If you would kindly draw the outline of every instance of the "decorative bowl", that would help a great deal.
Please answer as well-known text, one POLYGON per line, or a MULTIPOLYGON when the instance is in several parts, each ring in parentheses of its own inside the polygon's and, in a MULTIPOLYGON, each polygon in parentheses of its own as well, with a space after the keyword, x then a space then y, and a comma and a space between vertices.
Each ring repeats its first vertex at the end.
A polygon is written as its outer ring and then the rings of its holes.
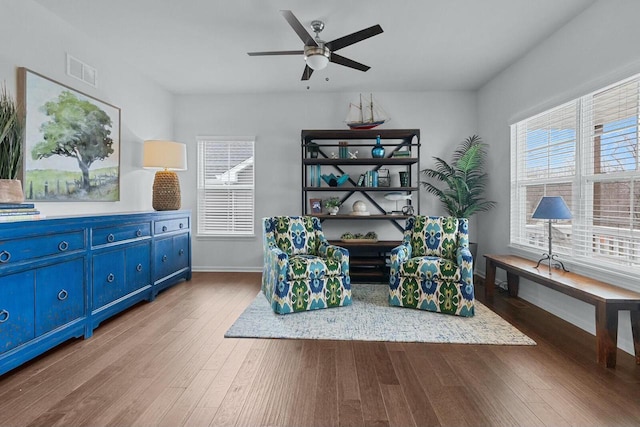
POLYGON ((344 174, 337 178, 337 185, 340 186, 346 182, 349 178, 349 176, 348 174, 344 174))
POLYGON ((339 186, 343 184, 349 179, 349 175, 348 174, 344 174, 340 176, 336 176, 332 173, 327 175, 325 174, 321 175, 321 177, 329 186, 334 187, 339 186))

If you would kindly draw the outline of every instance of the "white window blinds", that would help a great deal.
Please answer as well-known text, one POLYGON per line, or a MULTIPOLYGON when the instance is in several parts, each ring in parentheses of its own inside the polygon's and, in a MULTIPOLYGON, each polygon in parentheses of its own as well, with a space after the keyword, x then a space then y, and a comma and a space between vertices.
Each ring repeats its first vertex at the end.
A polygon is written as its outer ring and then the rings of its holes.
POLYGON ((250 137, 231 138, 207 137, 198 137, 198 219, 197 234, 203 236, 248 235, 254 235, 254 205, 255 195, 254 166, 254 138, 250 137))
POLYGON ((554 251, 568 255, 565 259, 627 274, 640 274, 640 180, 638 136, 640 95, 640 76, 635 76, 515 124, 511 128, 512 151, 511 176, 511 244, 524 247, 533 247, 544 250, 548 245, 545 222, 530 219, 534 209, 542 196, 563 196, 572 212, 573 220, 554 223, 552 231, 554 251))
MULTIPOLYGON (((512 139, 518 142, 512 150, 512 182, 511 243, 539 247, 548 247, 548 241, 545 233, 548 228, 544 223, 531 217, 542 196, 562 196, 571 209, 572 185, 576 172, 576 129, 577 123, 576 102, 570 102, 512 126, 512 139)), ((567 233, 570 228, 570 221, 553 226, 559 236, 567 233)), ((567 249, 567 239, 558 239, 554 241, 557 253, 567 249)))
POLYGON ((640 266, 639 252, 640 246, 639 201, 640 189, 638 185, 640 178, 638 163, 639 78, 635 78, 594 93, 583 100, 581 109, 584 146, 581 183, 581 200, 575 205, 582 220, 576 224, 576 242, 579 255, 589 257, 596 256, 609 262, 623 265, 640 266))

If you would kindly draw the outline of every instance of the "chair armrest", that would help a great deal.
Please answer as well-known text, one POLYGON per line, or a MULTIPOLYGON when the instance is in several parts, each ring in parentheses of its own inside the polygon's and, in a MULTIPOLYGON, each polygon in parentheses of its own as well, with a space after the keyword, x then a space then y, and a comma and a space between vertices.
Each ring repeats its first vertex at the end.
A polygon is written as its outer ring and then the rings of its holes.
POLYGON ((468 247, 458 247, 456 254, 456 262, 460 270, 461 277, 461 281, 468 284, 473 284, 473 259, 470 251, 468 247))
POLYGON ((289 267, 289 256, 283 251, 275 245, 270 244, 264 251, 264 264, 262 278, 262 290, 275 311, 278 306, 277 298, 284 298, 281 292, 288 291, 288 285, 287 274, 289 267))
POLYGON ((403 243, 398 246, 392 249, 390 253, 390 262, 389 281, 391 289, 397 289, 400 279, 399 275, 400 267, 403 263, 410 259, 412 254, 412 249, 410 245, 406 243, 403 243))
POLYGON ((349 253, 348 249, 336 245, 332 245, 325 241, 320 244, 318 251, 319 255, 325 258, 329 258, 333 259, 340 260, 344 257, 349 257, 349 253))
POLYGON ((319 255, 325 258, 329 259, 333 259, 341 263, 341 270, 344 275, 349 275, 349 253, 348 249, 335 245, 330 244, 325 240, 321 242, 318 251, 319 255))
POLYGON ((283 256, 288 259, 288 255, 282 250, 278 247, 272 246, 271 248, 270 246, 267 253, 272 255, 273 256, 279 257, 283 256))
POLYGON ((395 262, 395 264, 399 265, 411 258, 412 254, 412 249, 410 245, 404 243, 392 249, 390 253, 391 254, 390 259, 392 266, 395 262))

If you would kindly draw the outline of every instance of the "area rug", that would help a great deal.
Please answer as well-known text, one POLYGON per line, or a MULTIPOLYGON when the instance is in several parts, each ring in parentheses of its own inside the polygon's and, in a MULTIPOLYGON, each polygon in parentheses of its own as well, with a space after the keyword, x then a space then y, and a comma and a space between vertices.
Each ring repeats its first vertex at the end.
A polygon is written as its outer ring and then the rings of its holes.
POLYGON ((274 314, 264 295, 260 292, 255 299, 226 332, 225 337, 347 340, 374 341, 448 343, 511 345, 537 345, 534 341, 485 306, 477 301, 475 317, 467 318, 406 308, 388 306, 388 289, 386 285, 353 284, 352 289, 352 306, 317 310, 283 315, 274 314))

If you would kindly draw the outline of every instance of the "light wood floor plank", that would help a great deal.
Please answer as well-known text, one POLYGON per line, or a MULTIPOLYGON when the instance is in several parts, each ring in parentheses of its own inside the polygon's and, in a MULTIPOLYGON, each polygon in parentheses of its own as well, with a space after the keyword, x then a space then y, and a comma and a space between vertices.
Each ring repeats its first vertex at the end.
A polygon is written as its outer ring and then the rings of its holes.
MULTIPOLYGON (((616 369, 601 368, 595 361, 595 337, 519 299, 510 298, 499 292, 485 304, 539 343, 535 346, 503 346, 301 340, 226 339, 223 334, 260 291, 260 273, 194 273, 193 278, 161 293, 153 303, 141 303, 103 323, 89 340, 71 340, 0 378, 0 426, 220 426, 253 425, 293 426, 450 425, 458 426, 569 425, 591 426, 640 425, 640 369, 633 356, 619 351, 616 369)), ((483 289, 479 282, 476 294, 482 301, 483 289)))

